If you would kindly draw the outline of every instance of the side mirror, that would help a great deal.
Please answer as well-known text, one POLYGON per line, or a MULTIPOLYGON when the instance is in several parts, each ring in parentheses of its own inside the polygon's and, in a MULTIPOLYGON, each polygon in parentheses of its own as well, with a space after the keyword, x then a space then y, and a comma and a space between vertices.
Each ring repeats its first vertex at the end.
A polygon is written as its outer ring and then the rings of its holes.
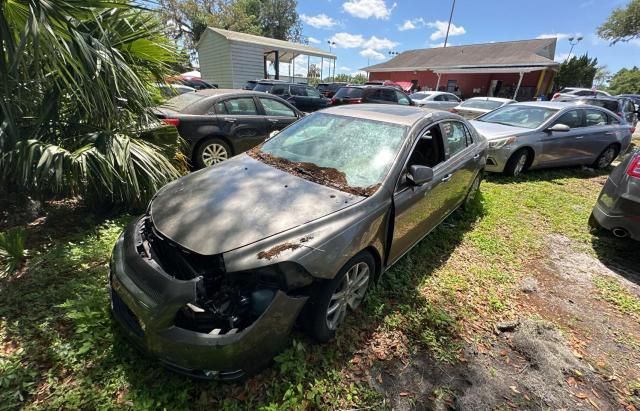
POLYGON ((419 165, 412 165, 409 169, 407 176, 407 180, 411 182, 413 185, 418 186, 422 185, 433 180, 433 169, 430 167, 419 165))
POLYGON ((280 133, 280 130, 276 130, 272 131, 269 135, 268 139, 275 137, 276 135, 280 133))
POLYGON ((571 130, 570 127, 564 124, 561 124, 557 123, 559 124, 554 124, 554 125, 546 129, 546 131, 551 132, 567 132, 571 130))

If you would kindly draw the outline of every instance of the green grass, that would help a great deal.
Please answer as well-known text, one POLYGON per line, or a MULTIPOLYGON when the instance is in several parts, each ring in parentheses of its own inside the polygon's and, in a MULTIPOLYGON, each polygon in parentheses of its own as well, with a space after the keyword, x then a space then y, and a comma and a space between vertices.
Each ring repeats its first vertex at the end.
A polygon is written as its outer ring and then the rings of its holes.
MULTIPOLYGON (((482 186, 482 195, 472 211, 456 213, 398 262, 369 294, 363 308, 348 321, 333 343, 318 346, 296 331, 292 346, 278 356, 271 368, 243 384, 224 384, 194 381, 162 369, 157 362, 140 354, 125 341, 109 314, 107 282, 108 261, 114 241, 132 217, 126 216, 99 224, 49 246, 32 249, 25 269, 18 275, 0 279, 0 410, 17 408, 38 409, 261 409, 266 410, 384 408, 383 399, 359 372, 356 359, 370 367, 370 347, 390 339, 398 344, 386 349, 387 358, 400 357, 408 350, 422 349, 439 362, 456 363, 470 324, 482 324, 516 315, 515 297, 520 278, 527 273, 527 267, 544 253, 545 234, 564 233, 590 252, 607 254, 616 246, 610 238, 595 239, 590 233, 586 222, 601 186, 602 175, 587 170, 573 169, 531 173, 515 180, 491 176, 482 186)), ((606 299, 630 312, 638 313, 638 302, 608 283, 606 299)), ((454 396, 445 391, 433 394, 439 398, 454 396)))
POLYGON ((594 282, 602 298, 612 304, 623 313, 632 315, 640 319, 640 299, 631 293, 614 278, 596 277, 594 282))

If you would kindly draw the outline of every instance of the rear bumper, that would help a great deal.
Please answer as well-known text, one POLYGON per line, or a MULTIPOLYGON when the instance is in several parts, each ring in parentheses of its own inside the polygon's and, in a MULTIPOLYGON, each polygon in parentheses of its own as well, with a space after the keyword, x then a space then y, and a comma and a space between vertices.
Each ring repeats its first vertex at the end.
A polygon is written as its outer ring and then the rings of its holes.
POLYGON ((621 228, 627 231, 632 239, 640 242, 640 215, 631 216, 623 215, 617 215, 609 212, 602 204, 598 203, 593 209, 592 214, 593 220, 601 227, 610 231, 616 228, 621 228))
POLYGON ((111 307, 115 319, 122 327, 127 337, 139 347, 158 359, 166 366, 178 372, 203 379, 236 380, 256 372, 267 366, 275 355, 287 344, 291 329, 302 307, 306 301, 306 297, 292 297, 279 290, 268 307, 254 323, 240 331, 214 335, 188 330, 174 325, 175 314, 185 305, 196 300, 197 280, 186 281, 178 280, 164 273, 161 268, 138 252, 141 241, 139 221, 128 227, 118 240, 113 251, 110 274, 111 296, 111 307))

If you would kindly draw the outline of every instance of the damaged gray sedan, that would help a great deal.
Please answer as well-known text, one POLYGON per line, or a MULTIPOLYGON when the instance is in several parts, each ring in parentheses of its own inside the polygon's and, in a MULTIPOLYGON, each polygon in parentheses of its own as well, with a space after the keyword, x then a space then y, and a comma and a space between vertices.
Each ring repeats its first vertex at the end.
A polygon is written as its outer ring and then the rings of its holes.
POLYGON ((371 283, 458 207, 472 200, 479 188, 486 159, 486 141, 459 115, 410 107, 382 105, 355 105, 332 108, 306 116, 257 148, 215 166, 195 172, 162 188, 150 203, 147 213, 128 227, 115 244, 110 270, 112 312, 131 340, 172 369, 199 378, 234 380, 263 369, 287 343, 290 332, 296 322, 319 342, 329 341, 348 315, 360 305, 371 283))

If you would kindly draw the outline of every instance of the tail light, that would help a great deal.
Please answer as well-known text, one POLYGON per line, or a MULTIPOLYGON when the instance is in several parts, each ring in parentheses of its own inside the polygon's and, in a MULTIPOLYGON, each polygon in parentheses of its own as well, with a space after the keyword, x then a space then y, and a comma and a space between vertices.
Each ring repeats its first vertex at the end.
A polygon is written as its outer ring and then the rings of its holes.
POLYGON ((351 100, 350 98, 348 102, 351 104, 358 104, 362 103, 362 98, 352 98, 351 100))
POLYGON ((165 119, 161 119, 161 123, 165 124, 166 125, 171 125, 177 127, 179 126, 180 122, 181 121, 177 118, 163 118, 165 119))
POLYGON ((631 176, 636 178, 640 178, 640 155, 635 155, 635 156, 632 160, 627 170, 627 174, 631 176))
POLYGON ((554 100, 560 97, 560 93, 555 93, 552 98, 552 100, 554 100))
POLYGON ((330 103, 331 105, 335 104, 336 100, 335 98, 331 98, 330 103))
POLYGON ((636 129, 636 127, 634 126, 632 127, 630 127, 631 134, 633 135, 635 133, 636 129))
POLYGON ((449 111, 452 113, 457 113, 458 111, 457 109, 453 108, 452 107, 449 111))

